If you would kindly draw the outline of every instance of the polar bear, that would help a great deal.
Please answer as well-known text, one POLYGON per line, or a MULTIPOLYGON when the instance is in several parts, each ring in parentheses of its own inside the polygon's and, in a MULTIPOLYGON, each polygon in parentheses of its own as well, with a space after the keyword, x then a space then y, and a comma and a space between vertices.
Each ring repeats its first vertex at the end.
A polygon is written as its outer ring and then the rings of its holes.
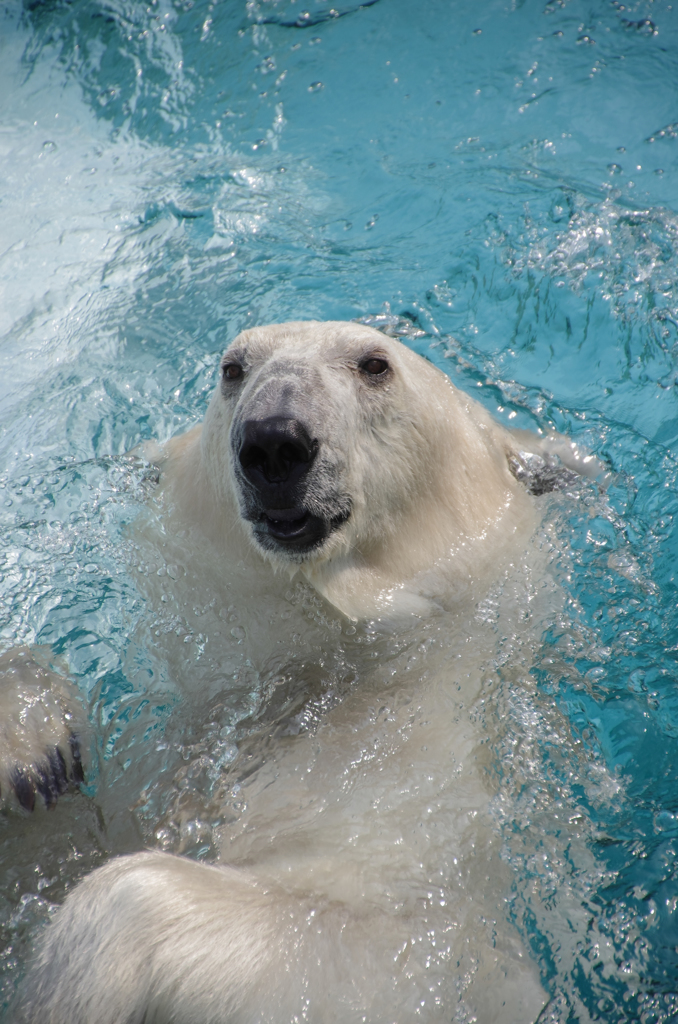
POLYGON ((509 883, 488 809, 492 789, 482 705, 492 687, 502 633, 513 636, 515 659, 529 657, 528 580, 541 572, 529 543, 539 517, 530 490, 540 491, 539 466, 554 486, 553 463, 537 436, 528 443, 502 427, 435 367, 394 339, 359 323, 310 321, 255 328, 240 334, 226 352, 203 425, 143 455, 160 467, 160 486, 137 530, 138 546, 149 572, 149 600, 163 600, 185 627, 169 632, 166 677, 193 703, 245 669, 262 681, 263 705, 278 709, 260 718, 229 774, 234 811, 220 822, 220 859, 213 865, 155 850, 113 859, 77 885, 42 936, 15 1019, 36 1024, 260 1024, 439 1021, 530 1024, 547 1001, 535 967, 505 918, 509 883), (289 696, 299 678, 309 700, 289 696), (489 593, 496 615, 478 614, 489 593))

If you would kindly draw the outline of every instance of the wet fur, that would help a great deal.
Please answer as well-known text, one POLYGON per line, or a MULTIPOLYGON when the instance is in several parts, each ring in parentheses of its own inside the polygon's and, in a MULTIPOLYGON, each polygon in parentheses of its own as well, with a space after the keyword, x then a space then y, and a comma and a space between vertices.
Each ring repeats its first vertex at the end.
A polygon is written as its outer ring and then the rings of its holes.
MULTIPOLYGON (((146 455, 161 466, 161 488, 137 534, 147 562, 178 565, 170 598, 188 619, 201 590, 217 610, 199 619, 211 642, 198 664, 179 643, 164 654, 184 693, 202 694, 224 674, 230 634, 217 613, 234 594, 253 613, 246 623, 246 657, 263 678, 285 664, 295 630, 315 648, 329 637, 290 604, 286 593, 295 574, 314 588, 328 616, 336 615, 340 634, 351 622, 372 621, 377 632, 402 638, 402 654, 379 663, 368 644, 354 653, 361 685, 294 740, 279 739, 247 784, 247 806, 233 826, 222 828, 220 866, 210 866, 156 852, 115 859, 78 885, 47 930, 25 984, 17 1020, 39 1024, 277 1024, 303 1018, 318 1024, 404 1021, 427 1020, 476 1019, 482 1024, 530 1024, 546 1000, 534 968, 504 918, 509 880, 498 858, 485 773, 489 758, 477 707, 498 652, 498 634, 476 616, 479 601, 498 586, 504 636, 525 634, 526 578, 544 573, 529 541, 539 517, 516 468, 545 443, 515 438, 428 362, 366 326, 310 322, 255 329, 240 335, 227 355, 248 366, 242 387, 218 386, 202 426, 146 455), (239 423, 279 400, 281 380, 293 415, 304 415, 322 450, 308 488, 308 501, 325 515, 350 499, 350 514, 307 554, 291 557, 258 537, 251 518, 253 498, 241 480, 236 458, 239 423), (380 390, 359 376, 360 361, 370 351, 382 354, 394 372, 380 390), (432 934, 449 944, 449 958, 429 971, 425 954, 432 934)), ((529 661, 529 630, 522 656, 529 661)))

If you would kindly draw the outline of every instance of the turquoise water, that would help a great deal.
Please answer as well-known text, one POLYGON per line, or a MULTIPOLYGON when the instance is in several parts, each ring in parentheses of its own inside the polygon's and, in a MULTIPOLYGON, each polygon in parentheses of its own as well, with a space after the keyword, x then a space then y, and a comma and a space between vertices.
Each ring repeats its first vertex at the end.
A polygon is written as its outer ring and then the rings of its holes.
MULTIPOLYGON (((678 1019, 678 742, 676 534, 678 413, 678 10, 667 2, 384 0, 365 5, 307 0, 156 0, 148 5, 122 0, 9 0, 0 10, 0 397, 0 631, 3 647, 22 642, 54 645, 89 699, 111 785, 143 757, 143 745, 165 720, 168 708, 148 709, 125 669, 128 637, 144 609, 119 547, 146 485, 119 457, 146 437, 166 438, 201 418, 212 386, 218 353, 246 325, 291 319, 393 316, 394 329, 512 426, 555 428, 589 446, 613 473, 606 502, 590 489, 549 509, 564 550, 559 573, 569 602, 547 633, 531 675, 539 696, 538 710, 517 690, 496 754, 497 820, 515 880, 509 912, 539 964, 551 1001, 542 1021, 670 1021, 678 1019), (581 913, 574 942, 559 908, 574 893, 581 913), (572 812, 569 830, 559 831, 547 809, 560 799, 572 812), (585 839, 586 858, 570 853, 572 829, 585 839), (568 735, 569 757, 553 736, 568 735), (129 731, 136 714, 146 731, 129 731)), ((135 847, 126 828, 103 827, 93 806, 46 822, 0 817, 0 992, 9 1000, 31 937, 69 885, 113 850, 135 847)), ((149 840, 142 820, 137 844, 149 840)))

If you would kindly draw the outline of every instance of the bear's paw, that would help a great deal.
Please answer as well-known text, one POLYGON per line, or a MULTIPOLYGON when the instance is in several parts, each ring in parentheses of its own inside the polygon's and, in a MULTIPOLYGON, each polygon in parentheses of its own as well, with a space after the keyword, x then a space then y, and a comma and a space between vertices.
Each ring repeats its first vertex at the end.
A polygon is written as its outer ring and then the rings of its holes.
POLYGON ((53 807, 68 789, 85 781, 81 755, 82 715, 79 711, 75 688, 66 679, 41 665, 28 648, 15 648, 0 656, 0 806, 18 805, 28 811, 33 811, 37 801, 48 808, 53 807))

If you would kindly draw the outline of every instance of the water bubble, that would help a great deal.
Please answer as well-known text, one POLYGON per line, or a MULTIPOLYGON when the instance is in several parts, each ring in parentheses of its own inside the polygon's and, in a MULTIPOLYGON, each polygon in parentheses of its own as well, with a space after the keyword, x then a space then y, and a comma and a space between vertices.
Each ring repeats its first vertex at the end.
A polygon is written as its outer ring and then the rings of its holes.
POLYGON ((550 213, 551 220, 555 223, 568 222, 574 213, 574 204, 571 196, 567 195, 559 195, 554 200, 551 206, 550 213))
POLYGON ((661 139, 672 139, 678 137, 678 122, 673 122, 652 133, 645 141, 651 143, 661 139))
POLYGON ((261 74, 266 75, 272 71, 276 70, 276 64, 275 60, 273 56, 266 56, 260 63, 257 67, 261 74))
POLYGON ((625 28, 636 31, 643 35, 650 36, 654 36, 658 34, 655 24, 648 18, 637 21, 622 19, 622 24, 625 28))
POLYGON ((659 833, 674 829, 678 823, 678 820, 674 814, 668 811, 662 811, 655 815, 654 822, 655 831, 659 833))

